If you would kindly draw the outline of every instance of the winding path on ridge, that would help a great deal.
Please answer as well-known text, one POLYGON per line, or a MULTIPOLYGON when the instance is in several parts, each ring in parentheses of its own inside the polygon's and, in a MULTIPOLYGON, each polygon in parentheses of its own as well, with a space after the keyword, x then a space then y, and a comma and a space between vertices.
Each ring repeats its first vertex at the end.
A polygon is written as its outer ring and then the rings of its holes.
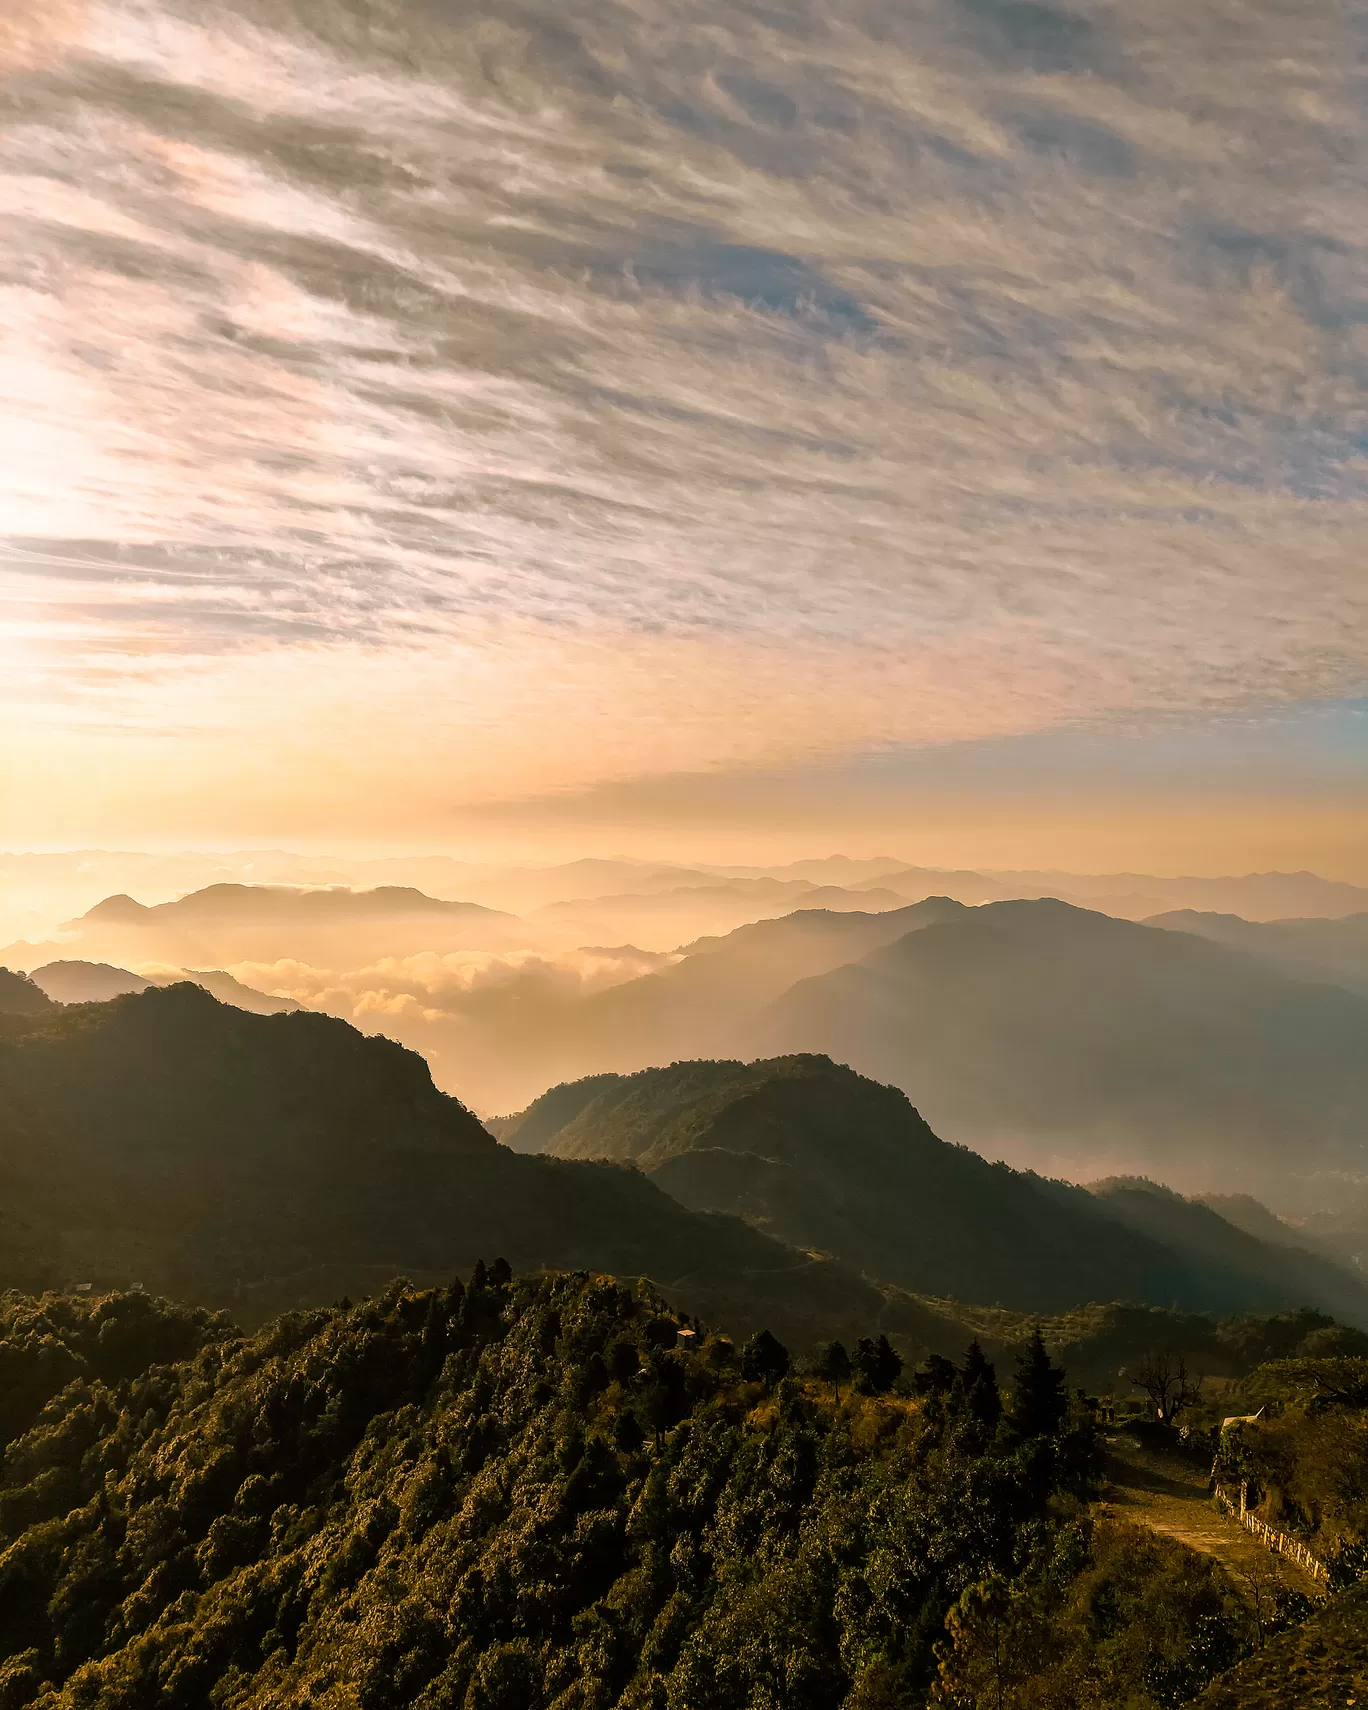
POLYGON ((1211 1504, 1207 1473, 1191 1462, 1147 1448, 1136 1438, 1120 1432, 1108 1440, 1107 1483, 1100 1506, 1102 1511, 1171 1537, 1220 1561, 1244 1596, 1251 1599, 1255 1585, 1263 1593, 1278 1584, 1321 1600, 1325 1589, 1293 1562, 1274 1554, 1234 1520, 1217 1512, 1211 1504))

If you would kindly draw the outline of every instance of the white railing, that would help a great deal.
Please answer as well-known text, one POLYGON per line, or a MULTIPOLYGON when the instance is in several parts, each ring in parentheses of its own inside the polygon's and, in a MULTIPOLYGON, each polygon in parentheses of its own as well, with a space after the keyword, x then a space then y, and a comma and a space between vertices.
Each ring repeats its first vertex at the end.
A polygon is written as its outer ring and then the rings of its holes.
POLYGON ((1247 1511, 1245 1486, 1240 1485, 1238 1506, 1224 1489, 1218 1486, 1215 1493, 1218 1506, 1236 1520, 1271 1551, 1294 1561, 1307 1573, 1318 1580, 1326 1581, 1329 1577, 1328 1565, 1315 1555, 1300 1541, 1270 1526, 1247 1511))

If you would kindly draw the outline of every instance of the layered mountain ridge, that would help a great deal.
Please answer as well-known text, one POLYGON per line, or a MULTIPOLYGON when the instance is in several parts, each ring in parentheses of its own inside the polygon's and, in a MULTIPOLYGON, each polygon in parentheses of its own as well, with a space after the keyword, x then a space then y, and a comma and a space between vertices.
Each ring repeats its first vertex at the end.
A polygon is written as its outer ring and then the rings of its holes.
POLYGON ((519 1116, 492 1125, 507 1145, 569 1159, 633 1162, 686 1206, 740 1215, 789 1245, 827 1252, 852 1268, 919 1293, 1054 1312, 1088 1299, 1124 1298, 1205 1310, 1275 1310, 1314 1304, 1356 1323, 1368 1323, 1368 1288, 1327 1256, 1269 1243, 1153 1183, 1104 1182, 1094 1192, 1014 1170, 939 1139, 898 1088, 877 1084, 824 1057, 809 1055, 755 1062, 684 1062, 627 1076, 600 1076, 553 1090, 519 1116))
MULTIPOLYGON (((365 1292, 399 1273, 436 1281, 482 1256, 500 1253, 520 1267, 586 1268, 651 1277, 739 1329, 769 1320, 798 1338, 874 1320, 887 1305, 883 1296, 851 1273, 783 1247, 736 1219, 692 1213, 633 1170, 518 1156, 498 1144, 462 1105, 437 1090, 422 1059, 389 1040, 366 1037, 341 1020, 305 1012, 260 1017, 219 1003, 199 987, 185 984, 0 1022, 0 1286, 41 1287, 86 1279, 103 1286, 141 1285, 257 1320, 277 1309, 365 1292)), ((900 1321, 911 1326, 920 1310, 909 1302, 900 1321)))

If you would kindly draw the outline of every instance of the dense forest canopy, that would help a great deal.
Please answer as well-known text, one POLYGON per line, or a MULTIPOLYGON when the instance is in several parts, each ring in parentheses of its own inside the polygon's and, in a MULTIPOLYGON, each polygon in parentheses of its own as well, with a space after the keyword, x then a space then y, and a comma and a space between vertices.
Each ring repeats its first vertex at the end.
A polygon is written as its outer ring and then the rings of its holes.
POLYGON ((4 1342, 80 1344, 85 1362, 6 1450, 0 1492, 0 1701, 6 1708, 340 1705, 475 1710, 733 1710, 976 1704, 996 1690, 1008 1706, 1177 1706, 1252 1643, 1246 1613, 1214 1563, 1119 1524, 1092 1520, 1085 1502, 1099 1471, 1095 1417, 1037 1341, 1002 1378, 979 1349, 899 1378, 871 1337, 838 1403, 822 1376, 783 1375, 790 1356, 772 1336, 740 1349, 670 1309, 648 1288, 581 1273, 515 1279, 502 1260, 440 1290, 397 1283, 373 1300, 287 1316, 246 1339, 216 1320, 151 1301, 8 1301, 4 1342))
POLYGON ((45 993, 28 976, 0 966, 0 1015, 32 1016, 49 1012, 55 1007, 45 993))

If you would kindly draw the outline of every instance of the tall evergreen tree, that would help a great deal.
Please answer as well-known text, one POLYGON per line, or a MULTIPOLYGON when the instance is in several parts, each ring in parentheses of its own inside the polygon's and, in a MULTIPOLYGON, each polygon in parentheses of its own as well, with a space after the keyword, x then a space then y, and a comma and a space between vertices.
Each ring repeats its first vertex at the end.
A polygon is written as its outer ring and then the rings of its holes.
POLYGON ((742 1355, 742 1375, 748 1381, 759 1381, 769 1387, 786 1377, 790 1369, 790 1358, 787 1350, 768 1329, 761 1329, 747 1344, 742 1355))
POLYGON ((840 1395, 840 1385, 850 1377, 852 1370, 851 1357, 840 1340, 833 1340, 819 1349, 813 1364, 813 1374, 823 1381, 831 1383, 835 1400, 839 1405, 840 1395))
POLYGON ((1002 1404, 994 1366, 988 1360, 976 1339, 970 1344, 960 1371, 958 1381, 964 1400, 965 1409, 978 1423, 990 1430, 996 1427, 1002 1416, 1002 1404))
POLYGON ((953 1362, 942 1355, 932 1353, 925 1364, 913 1373, 912 1382, 916 1394, 923 1396, 947 1396, 956 1384, 958 1374, 953 1362))
POLYGON ((1052 1363, 1038 1327, 1036 1326, 1022 1355, 1017 1360, 1013 1387, 1011 1417, 1016 1428, 1023 1437, 1052 1436, 1058 1432, 1067 1414, 1068 1404, 1064 1371, 1052 1363))
POLYGON ((903 1369, 903 1361, 890 1344, 886 1335, 881 1334, 876 1340, 862 1337, 856 1343, 853 1355, 853 1362, 860 1388, 868 1394, 883 1394, 892 1389, 903 1369))

